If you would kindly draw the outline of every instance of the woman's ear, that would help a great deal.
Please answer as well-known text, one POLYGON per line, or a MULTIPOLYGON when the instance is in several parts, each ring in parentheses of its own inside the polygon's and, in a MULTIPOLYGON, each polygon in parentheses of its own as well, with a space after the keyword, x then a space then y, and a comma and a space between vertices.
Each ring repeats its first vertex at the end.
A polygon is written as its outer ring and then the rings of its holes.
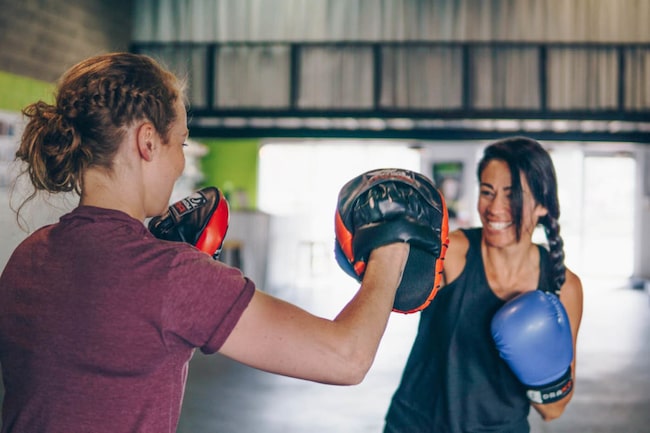
POLYGON ((158 135, 153 125, 149 122, 145 122, 138 127, 136 133, 136 142, 139 153, 142 158, 147 161, 151 161, 153 159, 153 155, 157 147, 158 139, 158 135))
POLYGON ((548 209, 545 207, 539 204, 537 204, 535 208, 535 215, 539 218, 545 217, 548 213, 548 209))

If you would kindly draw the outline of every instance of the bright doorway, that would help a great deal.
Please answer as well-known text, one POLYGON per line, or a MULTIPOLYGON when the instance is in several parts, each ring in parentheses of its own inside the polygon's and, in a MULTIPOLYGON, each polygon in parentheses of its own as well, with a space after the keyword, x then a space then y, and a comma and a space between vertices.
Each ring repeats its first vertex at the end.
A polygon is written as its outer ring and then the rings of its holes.
POLYGON ((636 162, 632 156, 625 153, 604 155, 586 153, 584 160, 584 178, 582 240, 582 268, 585 274, 591 277, 616 278, 627 279, 633 275, 634 254, 633 231, 634 225, 636 162))
POLYGON ((344 141, 314 140, 309 141, 270 142, 263 145, 259 151, 258 201, 260 210, 272 215, 269 239, 267 286, 270 291, 282 291, 282 296, 299 303, 298 294, 327 293, 328 300, 339 304, 341 299, 348 299, 358 283, 339 269, 334 257, 334 218, 338 194, 342 186, 353 177, 371 169, 396 167, 420 171, 420 153, 405 142, 395 141, 344 141))

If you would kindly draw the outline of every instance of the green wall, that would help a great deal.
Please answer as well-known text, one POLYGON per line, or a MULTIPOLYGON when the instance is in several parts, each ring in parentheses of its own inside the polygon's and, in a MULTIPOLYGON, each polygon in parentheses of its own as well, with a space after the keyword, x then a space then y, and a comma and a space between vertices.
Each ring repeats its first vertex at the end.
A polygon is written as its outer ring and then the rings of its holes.
POLYGON ((54 95, 55 87, 53 83, 49 83, 0 71, 0 109, 8 111, 20 112, 26 106, 31 103, 41 100, 52 103, 54 99, 54 95))
POLYGON ((257 209, 257 187, 259 139, 202 139, 198 141, 208 146, 209 152, 201 159, 201 170, 206 177, 202 186, 212 185, 221 189, 227 197, 232 209, 257 209))

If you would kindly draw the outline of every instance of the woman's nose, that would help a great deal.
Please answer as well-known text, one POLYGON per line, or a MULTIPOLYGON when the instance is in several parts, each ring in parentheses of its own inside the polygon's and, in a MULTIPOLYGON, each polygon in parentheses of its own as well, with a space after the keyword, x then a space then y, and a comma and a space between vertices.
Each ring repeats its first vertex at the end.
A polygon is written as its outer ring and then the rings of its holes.
POLYGON ((509 212, 509 198, 503 194, 496 194, 493 200, 489 203, 488 209, 491 213, 496 214, 507 212, 509 212))

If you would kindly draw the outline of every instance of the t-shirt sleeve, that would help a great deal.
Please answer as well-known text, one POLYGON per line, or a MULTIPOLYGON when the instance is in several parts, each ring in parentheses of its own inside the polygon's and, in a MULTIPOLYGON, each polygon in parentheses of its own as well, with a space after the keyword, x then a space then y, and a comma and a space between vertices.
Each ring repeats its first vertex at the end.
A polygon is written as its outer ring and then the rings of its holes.
POLYGON ((206 254, 193 250, 185 250, 176 257, 168 270, 166 285, 168 284, 162 308, 162 336, 166 344, 184 344, 200 348, 205 354, 217 352, 229 335, 249 303, 255 291, 255 284, 243 275, 240 270, 214 260, 206 254))

